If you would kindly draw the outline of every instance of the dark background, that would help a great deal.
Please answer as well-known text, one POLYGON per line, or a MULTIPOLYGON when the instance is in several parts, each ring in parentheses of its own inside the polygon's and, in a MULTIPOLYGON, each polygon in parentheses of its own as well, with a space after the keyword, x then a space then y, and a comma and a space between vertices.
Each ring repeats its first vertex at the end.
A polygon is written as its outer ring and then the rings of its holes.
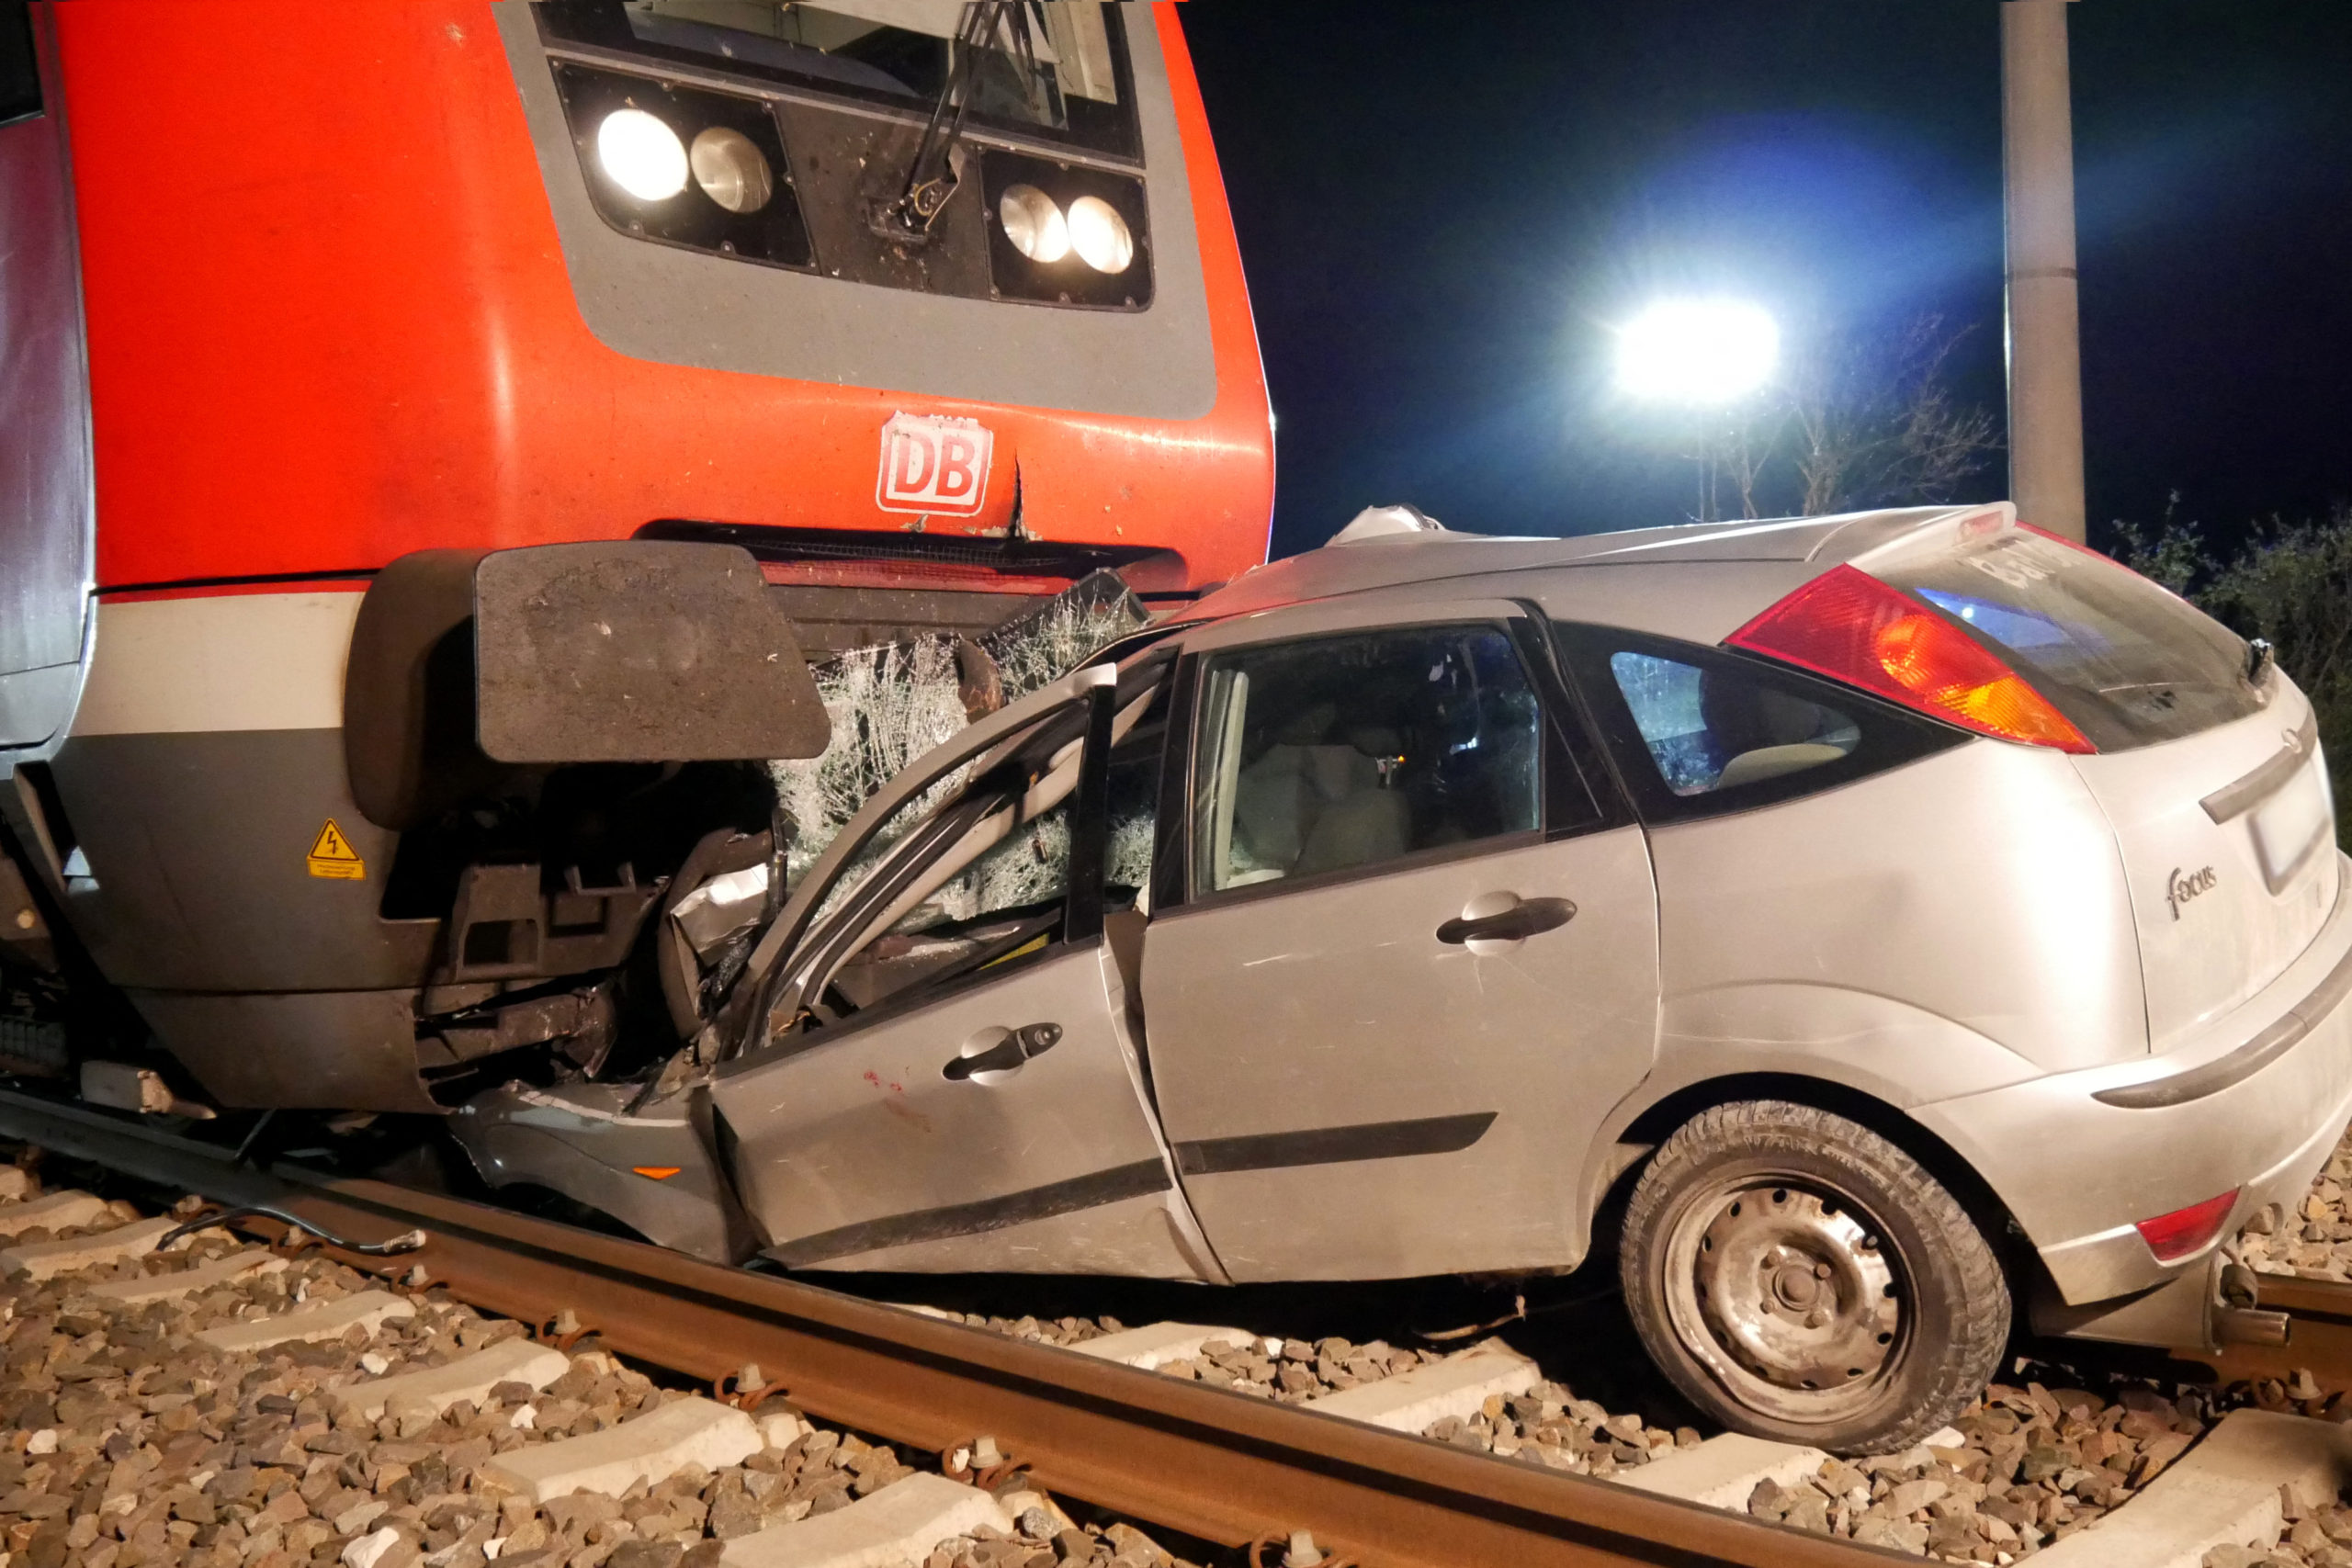
MULTIPOLYGON (((1195 0, 1182 9, 1234 210, 1278 421, 1275 555, 1317 545, 1363 504, 1404 501, 1476 532, 1562 533, 1678 521, 1691 510, 1691 471, 1653 425, 1610 396, 1608 326, 1658 294, 1721 291, 1767 304, 1792 337, 1820 321, 1859 328, 1934 313, 1971 332, 1953 360, 1955 390, 1996 412, 2003 407, 1998 0, 1621 0, 1444 6, 1195 0)), ((2160 520, 2170 494, 2221 543, 2260 515, 2314 516, 2352 495, 2352 3, 2340 0, 2083 0, 2071 6, 2090 513, 2095 541, 2107 519, 2160 520)), ((1996 460, 1969 499, 2005 494, 2005 466, 1996 460)))

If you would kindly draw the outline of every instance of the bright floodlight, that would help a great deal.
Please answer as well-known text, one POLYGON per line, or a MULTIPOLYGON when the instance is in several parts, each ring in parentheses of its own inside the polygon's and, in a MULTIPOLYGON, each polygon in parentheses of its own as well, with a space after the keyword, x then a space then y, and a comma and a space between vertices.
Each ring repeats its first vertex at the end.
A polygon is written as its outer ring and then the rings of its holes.
POLYGON ((1620 330, 1617 375, 1623 389, 1643 399, 1702 405, 1726 405, 1758 389, 1772 374, 1779 350, 1779 331, 1772 318, 1757 305, 1727 300, 1685 300, 1656 304, 1620 330))

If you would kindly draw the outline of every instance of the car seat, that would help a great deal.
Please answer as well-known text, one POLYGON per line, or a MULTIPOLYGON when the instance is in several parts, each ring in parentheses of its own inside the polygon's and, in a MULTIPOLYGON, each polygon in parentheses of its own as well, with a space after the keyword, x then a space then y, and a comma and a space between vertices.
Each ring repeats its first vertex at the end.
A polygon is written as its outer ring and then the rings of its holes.
POLYGON ((1746 676, 1707 671, 1701 676, 1700 708, 1713 749, 1727 758, 1711 787, 1719 790, 1760 781, 1838 761, 1851 750, 1851 739, 1838 743, 1851 728, 1844 718, 1812 702, 1782 693, 1746 676))
POLYGON ((1402 757, 1404 744, 1396 730, 1383 727, 1366 726, 1350 730, 1347 745, 1314 748, 1318 807, 1295 865, 1300 875, 1393 859, 1411 847, 1411 811, 1405 792, 1394 787, 1390 773, 1402 757))

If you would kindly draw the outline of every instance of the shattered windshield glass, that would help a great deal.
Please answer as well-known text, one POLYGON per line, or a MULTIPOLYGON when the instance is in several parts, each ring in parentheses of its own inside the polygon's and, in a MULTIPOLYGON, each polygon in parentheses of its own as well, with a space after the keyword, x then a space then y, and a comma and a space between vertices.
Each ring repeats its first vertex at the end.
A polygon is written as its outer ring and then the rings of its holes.
MULTIPOLYGON (((901 934, 970 921, 1008 911, 1038 908, 1062 899, 1068 893, 1071 817, 1069 802, 1065 802, 1020 825, 905 915, 891 929, 901 934)), ((1148 883, 1156 832, 1159 771, 1168 708, 1168 690, 1164 683, 1147 712, 1120 739, 1111 753, 1103 874, 1107 908, 1131 908, 1148 883)))
MULTIPOLYGON (((781 0, 556 0, 540 9, 560 37, 577 41, 928 110, 948 82, 967 7, 955 0, 831 0, 820 6, 781 0)), ((973 122, 1035 133, 1124 156, 1135 155, 1124 32, 1117 7, 1091 0, 1025 0, 1001 8, 991 39, 971 67, 969 113, 973 122)))

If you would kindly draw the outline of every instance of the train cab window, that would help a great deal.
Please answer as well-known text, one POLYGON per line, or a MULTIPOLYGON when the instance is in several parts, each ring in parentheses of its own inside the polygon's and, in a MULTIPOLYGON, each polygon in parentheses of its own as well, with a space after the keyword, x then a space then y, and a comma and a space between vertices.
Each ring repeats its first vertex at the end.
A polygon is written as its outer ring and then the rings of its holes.
POLYGON ((41 114, 43 104, 28 0, 0 0, 0 125, 41 114))
POLYGON ((975 19, 973 6, 843 0, 829 5, 772 0, 547 0, 538 11, 556 38, 792 85, 814 92, 927 109, 948 85, 966 22, 994 26, 968 68, 968 118, 971 122, 1128 158, 1137 154, 1121 6, 1094 0, 1057 0, 989 7, 993 15, 975 19))
POLYGON ((592 204, 606 225, 631 239, 859 283, 1057 310, 1137 312, 1151 310, 1157 288, 1142 140, 1123 6, 1102 0, 1001 0, 958 6, 952 0, 542 0, 536 12, 592 204), (878 192, 895 184, 900 192, 870 212, 878 192), (967 129, 986 141, 952 152, 967 129), (905 246, 919 239, 923 259, 911 261, 905 246))

